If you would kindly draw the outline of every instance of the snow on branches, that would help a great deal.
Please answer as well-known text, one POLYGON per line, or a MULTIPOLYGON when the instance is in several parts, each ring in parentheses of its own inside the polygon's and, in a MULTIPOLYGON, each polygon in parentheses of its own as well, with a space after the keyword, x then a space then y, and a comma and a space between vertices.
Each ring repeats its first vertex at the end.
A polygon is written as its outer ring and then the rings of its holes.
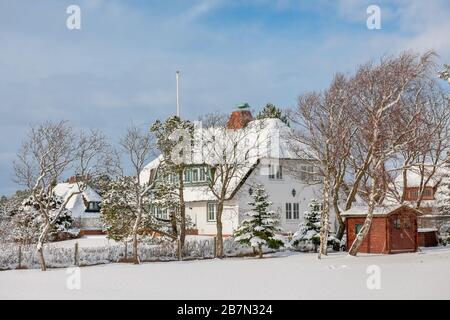
POLYGON ((134 235, 134 230, 138 208, 140 207, 141 215, 137 229, 137 234, 140 236, 156 233, 173 238, 169 222, 163 219, 158 219, 151 210, 152 206, 151 198, 146 192, 148 187, 146 184, 140 185, 136 185, 134 177, 121 177, 110 182, 109 189, 104 195, 101 210, 102 221, 106 230, 109 238, 118 241, 128 241, 132 239, 134 235), (136 197, 136 191, 144 195, 138 199, 136 197), (139 186, 139 190, 135 189, 139 186))
POLYGON ((436 197, 437 210, 439 214, 447 215, 450 214, 450 178, 448 174, 443 177, 441 182, 436 192, 436 194, 435 199, 436 197))

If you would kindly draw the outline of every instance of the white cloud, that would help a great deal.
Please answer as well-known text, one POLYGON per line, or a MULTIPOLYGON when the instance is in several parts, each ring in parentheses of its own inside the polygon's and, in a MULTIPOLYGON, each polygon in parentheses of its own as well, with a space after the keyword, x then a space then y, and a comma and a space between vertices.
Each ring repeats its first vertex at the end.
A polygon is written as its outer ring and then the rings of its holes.
POLYGON ((182 23, 189 23, 201 17, 206 15, 212 11, 216 9, 221 5, 222 5, 222 0, 203 0, 201 1, 196 3, 185 11, 181 13, 177 19, 182 23))

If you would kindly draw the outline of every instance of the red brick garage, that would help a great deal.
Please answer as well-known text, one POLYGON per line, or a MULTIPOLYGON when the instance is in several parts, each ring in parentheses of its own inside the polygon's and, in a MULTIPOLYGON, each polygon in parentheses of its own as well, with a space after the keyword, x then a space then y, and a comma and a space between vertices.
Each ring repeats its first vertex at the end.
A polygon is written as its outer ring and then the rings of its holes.
MULTIPOLYGON (((417 222, 417 215, 421 213, 417 210, 404 205, 399 205, 395 206, 377 206, 374 211, 371 227, 358 252, 369 253, 385 253, 416 252, 418 245, 417 222)), ((367 212, 367 207, 355 207, 347 211, 343 212, 342 216, 345 220, 347 235, 347 249, 350 248, 357 234, 364 223, 367 212)))

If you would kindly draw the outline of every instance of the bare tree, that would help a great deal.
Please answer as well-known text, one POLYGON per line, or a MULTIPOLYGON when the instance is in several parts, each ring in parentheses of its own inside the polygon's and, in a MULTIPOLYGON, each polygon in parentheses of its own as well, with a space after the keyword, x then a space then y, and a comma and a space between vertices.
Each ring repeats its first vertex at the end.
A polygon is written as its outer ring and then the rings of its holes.
POLYGON ((227 123, 229 116, 226 114, 216 111, 217 112, 208 113, 199 117, 197 121, 201 122, 203 128, 220 127, 225 127, 227 123))
POLYGON ((448 101, 440 89, 433 87, 426 92, 423 102, 424 106, 424 115, 423 120, 425 129, 424 132, 424 145, 416 157, 416 162, 412 167, 417 169, 420 177, 418 195, 415 206, 420 209, 426 189, 434 179, 440 168, 445 165, 448 158, 448 153, 450 146, 449 133, 450 135, 450 106, 448 101))
POLYGON ((153 136, 149 132, 145 132, 132 125, 127 130, 125 136, 121 139, 120 144, 123 150, 124 155, 131 166, 132 174, 134 177, 133 181, 132 192, 136 205, 136 212, 134 224, 132 229, 133 247, 133 255, 134 263, 139 264, 138 245, 138 235, 145 207, 144 198, 148 196, 148 192, 152 186, 147 184, 143 181, 141 181, 141 173, 145 166, 155 154, 155 144, 153 136))
POLYGON ((339 223, 338 239, 342 237, 344 230, 344 222, 340 215, 340 209, 338 203, 353 139, 357 129, 350 119, 349 114, 349 95, 346 89, 348 85, 347 80, 343 75, 337 74, 330 87, 322 93, 310 93, 299 97, 298 107, 290 114, 293 121, 301 128, 293 133, 292 141, 300 143, 296 152, 303 158, 311 158, 319 170, 318 174, 322 177, 323 184, 320 241, 319 257, 327 254, 327 248, 329 229, 329 205, 332 204, 339 223))
POLYGON ((420 118, 423 114, 423 109, 420 105, 404 103, 404 97, 411 94, 415 95, 421 88, 420 83, 426 78, 431 66, 432 53, 427 53, 420 57, 411 53, 404 53, 396 58, 383 58, 377 66, 370 62, 360 67, 355 75, 351 80, 352 106, 353 110, 352 119, 359 127, 359 140, 363 143, 356 146, 356 155, 361 159, 354 162, 367 167, 365 171, 355 171, 367 178, 366 191, 358 184, 356 191, 361 192, 368 204, 367 216, 363 225, 349 251, 349 255, 356 255, 363 241, 370 229, 375 205, 383 199, 386 192, 385 167, 387 161, 416 139, 413 133, 416 128, 420 118))
POLYGON ((23 142, 22 146, 17 155, 17 159, 14 164, 17 181, 27 187, 30 191, 34 200, 38 205, 38 209, 44 222, 41 232, 38 239, 37 248, 42 271, 46 270, 43 248, 48 233, 52 225, 64 208, 67 203, 73 195, 67 197, 64 203, 55 211, 51 205, 49 200, 53 195, 53 188, 64 172, 72 166, 76 156, 75 136, 71 127, 68 126, 66 122, 62 121, 57 123, 47 122, 31 128, 28 138, 23 142))
POLYGON ((46 271, 46 266, 43 252, 48 233, 60 216, 66 210, 66 206, 72 197, 83 192, 87 184, 86 177, 93 176, 99 167, 92 166, 103 153, 104 139, 100 134, 91 135, 80 135, 80 140, 66 121, 53 122, 49 121, 31 128, 27 138, 23 143, 17 155, 17 159, 14 163, 15 174, 17 182, 27 187, 43 222, 37 242, 37 250, 42 271, 46 271), (78 183, 77 191, 72 191, 63 201, 56 200, 53 189, 64 174, 70 170, 81 170, 74 173, 86 178, 78 183), (103 146, 96 148, 92 146, 103 146), (89 144, 84 142, 89 140, 89 144))
POLYGON ((204 162, 208 168, 207 181, 208 189, 216 199, 217 203, 217 208, 216 223, 217 233, 216 252, 218 257, 223 257, 223 223, 222 219, 224 210, 225 203, 232 198, 239 185, 251 168, 257 165, 259 160, 268 150, 263 147, 271 137, 265 137, 260 134, 265 126, 265 120, 260 120, 240 129, 227 129, 226 126, 217 126, 201 131, 202 136, 200 138, 204 162))
POLYGON ((78 135, 77 140, 75 171, 78 175, 85 176, 96 174, 107 173, 113 170, 113 156, 114 154, 110 145, 107 140, 106 136, 100 131, 96 129, 92 129, 88 132, 81 130, 78 135))

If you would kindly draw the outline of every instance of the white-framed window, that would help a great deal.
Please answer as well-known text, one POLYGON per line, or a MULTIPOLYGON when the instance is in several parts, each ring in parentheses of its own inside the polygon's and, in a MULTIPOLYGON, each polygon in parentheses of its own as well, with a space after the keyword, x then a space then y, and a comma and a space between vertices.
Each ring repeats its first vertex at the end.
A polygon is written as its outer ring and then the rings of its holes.
POLYGON ((185 169, 184 174, 184 181, 187 182, 191 182, 191 180, 192 170, 190 169, 185 169))
POLYGON ((310 165, 302 165, 300 168, 300 179, 303 181, 315 181, 319 178, 318 177, 315 173, 315 169, 314 166, 310 165))
POLYGON ((166 208, 162 208, 158 206, 152 206, 151 211, 153 215, 157 218, 167 220, 168 218, 167 210, 166 208))
POLYGON ((299 204, 298 202, 296 203, 286 203, 286 207, 285 205, 286 211, 285 209, 286 220, 293 220, 291 219, 298 220, 299 218, 299 204))
POLYGON ((206 181, 206 173, 207 169, 203 167, 201 169, 200 167, 199 177, 199 181, 202 182, 206 181))
POLYGON ((308 178, 312 181, 316 181, 318 177, 315 171, 315 167, 311 165, 312 166, 308 166, 308 178))
POLYGON ((274 180, 281 180, 282 178, 282 166, 279 164, 269 164, 269 179, 274 180))
POLYGON ((291 220, 292 218, 292 203, 286 203, 286 208, 285 206, 286 210, 285 209, 286 218, 287 220, 291 220))
POLYGON ((183 181, 187 183, 194 183, 203 182, 207 181, 207 168, 203 167, 197 167, 195 168, 190 168, 185 170, 184 175, 183 181))
POLYGON ((193 168, 192 171, 192 182, 198 182, 199 180, 199 168, 193 168))
POLYGON ((207 204, 207 221, 211 222, 215 222, 216 221, 217 211, 217 203, 212 203, 212 202, 207 204))
POLYGON ((323 204, 321 203, 319 203, 315 205, 313 209, 316 211, 320 211, 319 212, 323 210, 323 204))
POLYGON ((299 218, 299 203, 293 203, 293 219, 294 219, 298 220, 299 218))
POLYGON ((300 179, 303 181, 307 181, 307 166, 301 166, 300 169, 300 179))
POLYGON ((157 210, 157 217, 163 219, 167 220, 168 216, 167 218, 167 209, 158 207, 157 210))
POLYGON ((282 180, 280 179, 284 178, 282 176, 282 166, 280 165, 278 165, 278 169, 276 173, 276 179, 282 180))
POLYGON ((88 202, 88 205, 87 210, 84 211, 88 212, 99 212, 100 210, 100 203, 98 202, 88 202))
POLYGON ((174 173, 170 173, 168 177, 169 177, 169 182, 171 183, 175 183, 176 179, 176 175, 174 173))

